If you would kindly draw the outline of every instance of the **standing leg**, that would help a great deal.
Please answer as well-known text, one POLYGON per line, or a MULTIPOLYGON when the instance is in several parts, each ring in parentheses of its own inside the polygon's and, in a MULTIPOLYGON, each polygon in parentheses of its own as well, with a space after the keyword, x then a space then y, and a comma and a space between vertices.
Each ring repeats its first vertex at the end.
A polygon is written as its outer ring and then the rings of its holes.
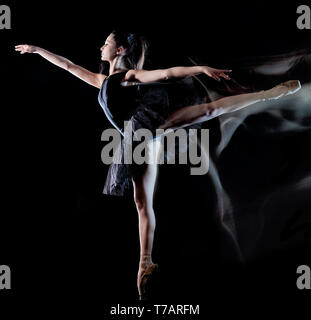
MULTIPOLYGON (((134 199, 138 213, 139 221, 140 252, 140 259, 137 283, 140 298, 144 293, 144 287, 149 274, 157 268, 157 265, 153 264, 152 259, 152 250, 154 237, 154 233, 156 224, 155 215, 153 207, 153 199, 157 173, 157 164, 154 160, 153 164, 148 164, 146 170, 142 176, 133 180, 134 190, 134 199)), ((146 152, 151 152, 151 147, 155 151, 153 155, 155 160, 157 159, 160 142, 157 141, 150 144, 150 149, 146 152)))

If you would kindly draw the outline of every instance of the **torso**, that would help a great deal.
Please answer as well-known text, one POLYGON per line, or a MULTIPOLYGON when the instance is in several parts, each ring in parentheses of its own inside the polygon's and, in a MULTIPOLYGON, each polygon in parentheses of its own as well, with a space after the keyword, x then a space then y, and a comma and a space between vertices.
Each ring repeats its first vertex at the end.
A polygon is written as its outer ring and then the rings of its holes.
POLYGON ((105 113, 110 122, 114 125, 117 130, 123 134, 124 121, 129 120, 132 114, 134 109, 137 107, 136 103, 136 99, 138 94, 138 90, 137 86, 123 87, 121 83, 125 76, 128 71, 124 71, 116 73, 110 75, 105 78, 100 89, 98 98, 99 102, 105 113))

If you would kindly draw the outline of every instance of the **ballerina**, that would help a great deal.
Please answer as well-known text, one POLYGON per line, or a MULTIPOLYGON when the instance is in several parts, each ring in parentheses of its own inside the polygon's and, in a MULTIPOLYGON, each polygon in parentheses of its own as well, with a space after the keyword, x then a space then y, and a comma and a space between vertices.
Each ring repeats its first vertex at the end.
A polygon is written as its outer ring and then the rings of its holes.
MULTIPOLYGON (((143 67, 148 48, 144 39, 135 34, 114 30, 109 35, 101 49, 101 60, 109 63, 109 75, 92 72, 78 65, 63 57, 36 46, 25 44, 15 46, 15 50, 21 53, 33 53, 38 54, 53 64, 64 69, 85 82, 99 89, 99 102, 112 124, 123 134, 121 123, 135 115, 135 99, 139 85, 164 81, 168 79, 181 78, 204 74, 216 80, 221 78, 230 81, 230 69, 217 69, 206 66, 176 67, 164 69, 144 70, 143 67)), ((123 170, 123 165, 118 165, 117 169, 107 178, 104 193, 122 195, 125 187, 124 182, 129 176, 132 184, 134 199, 139 219, 140 259, 137 280, 139 299, 144 299, 146 295, 146 286, 150 278, 158 268, 157 264, 153 263, 152 252, 156 222, 153 206, 153 198, 157 175, 157 162, 139 167, 142 169, 136 170, 137 166, 131 166, 135 169, 129 171, 123 170)), ((170 112, 168 116, 153 127, 169 130, 180 128, 203 122, 222 114, 238 110, 262 101, 276 99, 294 93, 299 90, 301 86, 299 80, 293 80, 280 84, 268 90, 230 96, 208 103, 193 105, 187 105, 170 112)), ((147 123, 146 118, 142 118, 143 125, 147 123)), ((155 139, 156 146, 155 150, 159 150, 158 145, 155 139)))

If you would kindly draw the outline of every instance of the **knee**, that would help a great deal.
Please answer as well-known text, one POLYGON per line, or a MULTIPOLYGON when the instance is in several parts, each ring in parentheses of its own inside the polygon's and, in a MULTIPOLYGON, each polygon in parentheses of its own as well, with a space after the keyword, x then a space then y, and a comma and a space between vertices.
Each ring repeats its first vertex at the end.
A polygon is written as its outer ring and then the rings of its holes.
POLYGON ((140 213, 146 210, 146 204, 144 200, 142 199, 137 198, 135 197, 134 201, 137 209, 139 213, 140 213))
POLYGON ((219 116, 227 112, 229 110, 226 110, 221 106, 215 102, 210 102, 205 105, 205 115, 208 117, 214 117, 219 116))
POLYGON ((214 102, 212 102, 204 104, 204 113, 206 116, 210 116, 213 115, 215 108, 214 104, 212 103, 214 102))
POLYGON ((153 207, 151 203, 146 198, 146 197, 138 195, 135 195, 134 197, 134 201, 140 218, 148 218, 152 215, 153 209, 153 207))
POLYGON ((137 209, 139 213, 144 213, 142 212, 146 211, 146 198, 143 194, 139 193, 135 193, 134 196, 134 201, 137 209))

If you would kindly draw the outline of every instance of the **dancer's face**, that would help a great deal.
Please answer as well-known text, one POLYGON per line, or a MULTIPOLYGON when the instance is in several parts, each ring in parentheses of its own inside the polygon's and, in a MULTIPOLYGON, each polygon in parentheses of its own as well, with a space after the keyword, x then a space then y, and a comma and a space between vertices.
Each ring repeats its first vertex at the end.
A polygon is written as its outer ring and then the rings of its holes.
POLYGON ((114 35, 112 34, 110 34, 107 38, 104 45, 100 48, 101 52, 101 60, 103 61, 107 61, 111 62, 112 60, 123 52, 124 48, 122 47, 117 47, 116 43, 114 39, 114 35))

